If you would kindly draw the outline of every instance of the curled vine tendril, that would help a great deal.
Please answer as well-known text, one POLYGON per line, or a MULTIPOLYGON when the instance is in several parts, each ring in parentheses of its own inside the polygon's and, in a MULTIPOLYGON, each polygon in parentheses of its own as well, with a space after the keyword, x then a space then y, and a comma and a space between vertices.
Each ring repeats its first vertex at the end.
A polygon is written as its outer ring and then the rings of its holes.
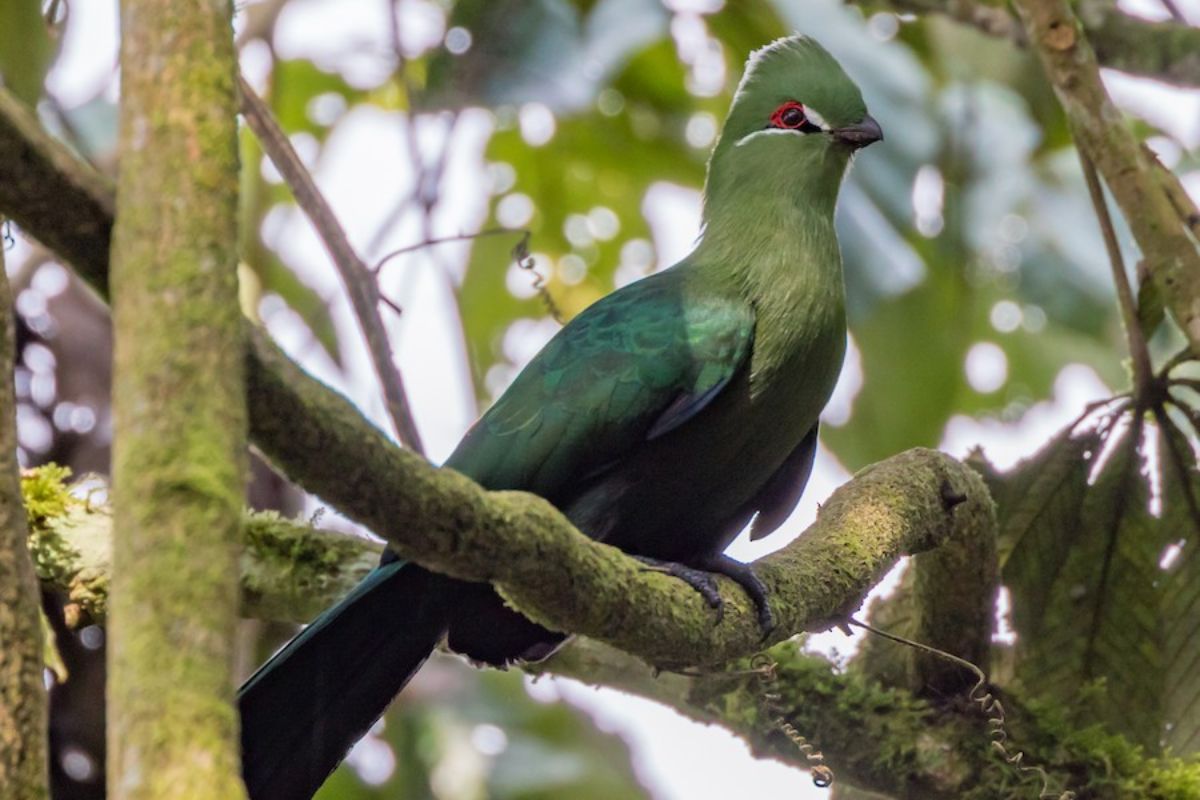
POLYGON ((514 246, 512 250, 512 257, 518 267, 531 273, 533 277, 533 286, 542 300, 549 314, 560 324, 564 324, 564 320, 561 310, 549 292, 545 277, 537 271, 535 262, 529 251, 530 231, 525 230, 521 238, 514 246))
POLYGON ((762 696, 765 711, 767 716, 779 731, 787 737, 807 759, 813 784, 819 788, 829 787, 834 781, 834 774, 831 768, 824 764, 824 757, 786 718, 781 702, 782 696, 778 688, 777 664, 766 652, 754 656, 751 661, 751 668, 758 678, 763 691, 762 696))
POLYGON ((848 622, 873 634, 936 656, 962 667, 972 672, 977 680, 968 695, 969 702, 978 706, 987 717, 988 731, 991 746, 1008 764, 1021 773, 1036 773, 1042 781, 1042 787, 1038 795, 1038 800, 1075 800, 1076 794, 1068 789, 1058 792, 1051 788, 1049 775, 1042 766, 1023 764, 1024 752, 1009 748, 1004 706, 987 688, 987 679, 982 670, 971 662, 939 649, 873 627, 851 617, 848 622))

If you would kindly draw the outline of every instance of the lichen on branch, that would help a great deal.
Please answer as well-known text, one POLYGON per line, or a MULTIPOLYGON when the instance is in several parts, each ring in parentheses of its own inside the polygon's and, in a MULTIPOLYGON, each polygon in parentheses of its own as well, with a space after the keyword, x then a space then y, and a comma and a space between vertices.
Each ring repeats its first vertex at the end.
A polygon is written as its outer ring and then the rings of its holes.
MULTIPOLYGON (((317 528, 305 522, 285 519, 272 512, 251 512, 244 516, 245 545, 240 560, 241 616, 253 619, 305 623, 339 600, 377 565, 382 544, 364 537, 317 528)), ((104 624, 107 620, 112 554, 112 508, 73 496, 61 470, 51 465, 29 471, 22 481, 25 504, 30 517, 29 546, 39 580, 66 593, 67 622, 73 626, 84 623, 104 624)))

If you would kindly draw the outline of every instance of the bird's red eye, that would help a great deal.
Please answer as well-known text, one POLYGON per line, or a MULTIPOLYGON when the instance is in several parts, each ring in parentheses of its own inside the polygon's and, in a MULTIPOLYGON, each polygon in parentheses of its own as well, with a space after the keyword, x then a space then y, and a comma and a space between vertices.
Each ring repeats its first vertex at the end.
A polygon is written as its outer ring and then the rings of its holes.
POLYGON ((813 123, 802 104, 796 101, 787 101, 780 105, 773 113, 770 119, 769 127, 773 128, 798 131, 802 133, 817 133, 823 129, 821 124, 813 123))
POLYGON ((795 101, 789 101, 780 105, 771 116, 770 123, 771 127, 789 129, 802 129, 807 121, 803 105, 795 101))

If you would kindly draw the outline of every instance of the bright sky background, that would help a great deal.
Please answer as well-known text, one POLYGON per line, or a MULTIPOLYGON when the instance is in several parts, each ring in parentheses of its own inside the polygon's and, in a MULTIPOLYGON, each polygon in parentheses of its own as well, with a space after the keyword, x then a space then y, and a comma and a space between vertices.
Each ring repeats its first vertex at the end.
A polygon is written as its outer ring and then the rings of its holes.
MULTIPOLYGON (((697 800, 755 795, 813 798, 829 796, 827 791, 814 789, 807 774, 777 763, 752 759, 743 743, 722 730, 695 724, 656 704, 563 680, 541 680, 529 690, 542 698, 562 697, 589 711, 603 728, 618 732, 631 743, 639 775, 661 800, 697 800)), ((474 417, 475 408, 452 291, 466 246, 446 245, 434 257, 418 256, 387 270, 384 289, 406 310, 402 319, 385 313, 423 437, 435 462, 445 458, 474 417)), ((320 185, 357 247, 365 248, 398 199, 411 189, 404 128, 391 113, 363 107, 340 122, 315 170, 320 185)), ((265 238, 328 299, 342 335, 348 379, 341 377, 282 303, 266 301, 261 311, 270 330, 312 373, 347 393, 383 428, 388 428, 366 352, 335 273, 313 231, 297 211, 270 217, 265 238)), ((279 24, 279 55, 310 57, 354 81, 377 82, 391 66, 368 54, 388 51, 386 8, 380 0, 292 0, 279 24)), ((1059 374, 1053 398, 1034 406, 1016 423, 955 417, 946 428, 941 447, 958 457, 981 444, 994 464, 1005 468, 1032 451, 1091 402, 1110 393, 1091 369, 1070 365, 1059 374)), ((48 85, 65 107, 72 107, 103 91, 115 98, 117 20, 115 0, 74 1, 63 53, 48 85)), ((491 122, 489 113, 467 111, 453 142, 439 215, 433 220, 433 235, 451 235, 475 228, 484 217, 487 196, 476 188, 491 122)), ((1167 128, 1193 149, 1200 143, 1200 92, 1175 90, 1147 81, 1109 74, 1109 86, 1122 106, 1167 128)), ((698 230, 699 194, 663 183, 645 205, 663 267, 686 253, 698 230)), ((765 542, 736 541, 730 553, 747 561, 785 544, 815 518, 816 504, 850 476, 827 451, 821 450, 806 496, 784 530, 765 542)), ((402 0, 407 45, 438 40, 443 34, 440 18, 424 0, 402 0)), ((862 380, 856 352, 852 350, 829 412, 844 417, 862 380)), ((411 214, 388 232, 368 258, 419 240, 422 234, 411 214)), ((1005 365, 986 349, 973 351, 965 366, 973 382, 994 380, 1005 365)), ((554 328, 529 325, 505 344, 510 353, 530 357, 554 328)), ((443 144, 445 125, 431 118, 418 127, 418 146, 432 156, 443 144)), ((847 653, 856 645, 838 632, 814 637, 812 646, 847 653)), ((1149 17, 1166 16, 1158 0, 1124 0, 1122 7, 1149 17)), ((252 49, 244 53, 244 69, 252 80, 263 72, 263 54, 252 49)), ((1200 22, 1200 0, 1178 0, 1186 14, 1200 22)), ((676 0, 670 6, 708 7, 710 2, 676 0)), ((315 149, 298 142, 302 155, 315 149)))

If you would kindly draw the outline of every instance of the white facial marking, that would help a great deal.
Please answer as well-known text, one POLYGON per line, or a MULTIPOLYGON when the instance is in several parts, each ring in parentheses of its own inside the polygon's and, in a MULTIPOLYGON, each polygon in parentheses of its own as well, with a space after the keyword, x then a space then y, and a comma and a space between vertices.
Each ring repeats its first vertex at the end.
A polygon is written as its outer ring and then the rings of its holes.
POLYGON ((779 128, 767 128, 761 130, 755 131, 742 137, 735 142, 735 147, 741 147, 757 137, 763 136, 784 135, 804 135, 801 131, 793 129, 779 128))
POLYGON ((805 106, 805 113, 807 120, 826 132, 830 131, 831 127, 821 114, 813 108, 809 106, 805 106))

